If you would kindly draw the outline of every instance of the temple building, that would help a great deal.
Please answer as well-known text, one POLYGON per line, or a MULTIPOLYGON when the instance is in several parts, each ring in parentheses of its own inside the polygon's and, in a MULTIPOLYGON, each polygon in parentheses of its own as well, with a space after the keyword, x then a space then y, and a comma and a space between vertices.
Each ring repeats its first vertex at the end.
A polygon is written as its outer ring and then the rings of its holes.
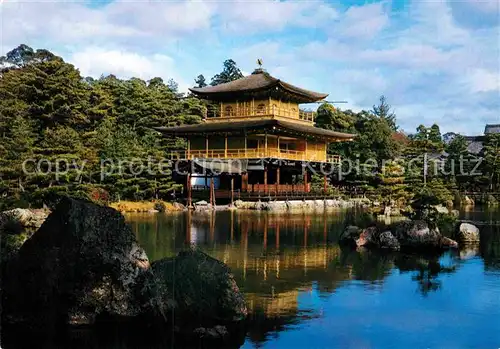
MULTIPOLYGON (((193 94, 200 98, 208 100, 213 107, 201 124, 172 127, 160 127, 155 129, 168 137, 180 137, 186 139, 187 148, 173 154, 174 158, 183 164, 176 166, 177 177, 185 184, 186 194, 190 197, 210 193, 210 197, 219 198, 225 197, 252 198, 264 196, 281 196, 292 197, 310 193, 311 172, 322 169, 322 173, 331 173, 340 163, 340 156, 327 154, 328 144, 332 142, 351 141, 354 135, 314 127, 314 112, 300 109, 301 104, 323 101, 328 95, 302 89, 273 77, 264 70, 259 68, 250 75, 234 81, 214 86, 189 89, 193 94)), ((324 176, 325 191, 328 177, 324 176)))

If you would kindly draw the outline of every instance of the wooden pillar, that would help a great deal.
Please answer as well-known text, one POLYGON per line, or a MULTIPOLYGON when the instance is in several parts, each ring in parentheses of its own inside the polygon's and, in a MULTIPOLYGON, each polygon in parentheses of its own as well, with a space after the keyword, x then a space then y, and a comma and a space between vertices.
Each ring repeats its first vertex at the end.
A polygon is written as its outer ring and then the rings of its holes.
POLYGON ((188 137, 187 142, 187 154, 186 158, 189 159, 190 159, 190 140, 188 137))
POLYGON ((304 169, 304 190, 307 194, 308 190, 308 173, 307 169, 308 168, 304 169))
POLYGON ((325 173, 324 176, 324 194, 327 195, 327 177, 325 173))
POLYGON ((280 180, 280 167, 278 167, 276 171, 276 194, 277 194, 279 190, 280 180))
POLYGON ((191 175, 192 174, 188 173, 186 179, 187 200, 187 205, 189 209, 192 205, 191 187, 191 175))
POLYGON ((267 132, 266 130, 265 137, 265 156, 268 156, 268 137, 267 132))
POLYGON ((220 117, 223 117, 224 116, 223 111, 223 104, 221 101, 220 106, 220 117))
POLYGON ((266 194, 268 192, 267 183, 267 174, 268 170, 267 165, 265 165, 264 172, 264 190, 266 194))
POLYGON ((233 205, 234 201, 234 176, 231 176, 231 206, 233 205))
POLYGON ((246 192, 248 189, 248 172, 241 174, 242 182, 242 191, 246 192))
POLYGON ((224 153, 224 157, 227 158, 227 152, 228 144, 227 133, 225 136, 225 144, 224 153))
POLYGON ((207 135, 206 138, 206 143, 205 141, 206 145, 206 156, 208 159, 209 149, 209 140, 207 135))

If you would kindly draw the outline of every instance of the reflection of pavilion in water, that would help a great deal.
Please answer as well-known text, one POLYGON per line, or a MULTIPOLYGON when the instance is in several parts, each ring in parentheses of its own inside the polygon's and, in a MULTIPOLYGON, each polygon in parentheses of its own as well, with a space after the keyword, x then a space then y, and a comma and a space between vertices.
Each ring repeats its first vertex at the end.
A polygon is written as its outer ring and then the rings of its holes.
POLYGON ((331 273, 331 261, 339 261, 340 249, 336 244, 328 245, 332 221, 327 219, 317 220, 308 215, 286 214, 278 214, 260 215, 248 213, 231 212, 223 222, 229 224, 222 227, 216 223, 216 213, 187 214, 185 243, 195 245, 205 250, 214 257, 229 265, 239 285, 245 293, 250 312, 262 312, 269 317, 275 317, 287 314, 295 314, 298 310, 298 298, 301 292, 311 291, 314 283, 325 284, 324 289, 331 289, 336 282, 351 278, 349 266, 331 273))

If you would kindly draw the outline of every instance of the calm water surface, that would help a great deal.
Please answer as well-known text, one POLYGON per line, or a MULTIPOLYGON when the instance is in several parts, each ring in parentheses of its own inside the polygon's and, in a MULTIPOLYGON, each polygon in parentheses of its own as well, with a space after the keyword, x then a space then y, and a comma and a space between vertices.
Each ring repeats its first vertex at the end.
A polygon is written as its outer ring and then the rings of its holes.
MULTIPOLYGON (((500 226, 488 225, 481 227, 481 245, 445 253, 440 256, 411 255, 398 253, 385 254, 341 250, 337 242, 346 220, 360 220, 362 216, 351 212, 334 212, 326 214, 277 214, 253 212, 219 212, 167 215, 132 215, 126 216, 152 261, 174 255, 179 251, 193 245, 228 264, 232 269, 238 284, 245 294, 251 314, 251 324, 243 348, 500 348, 500 226)), ((486 221, 500 221, 500 211, 469 211, 462 213, 462 218, 486 221)))

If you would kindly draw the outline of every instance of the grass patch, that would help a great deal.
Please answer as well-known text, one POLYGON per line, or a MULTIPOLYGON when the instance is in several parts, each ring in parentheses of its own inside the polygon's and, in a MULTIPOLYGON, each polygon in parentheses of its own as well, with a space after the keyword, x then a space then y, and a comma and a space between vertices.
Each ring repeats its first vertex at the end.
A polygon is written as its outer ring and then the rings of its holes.
POLYGON ((120 212, 140 212, 145 213, 143 212, 163 211, 167 212, 174 211, 178 211, 179 209, 171 203, 162 201, 142 201, 138 202, 130 201, 122 201, 118 202, 112 203, 109 206, 115 209, 120 212))

